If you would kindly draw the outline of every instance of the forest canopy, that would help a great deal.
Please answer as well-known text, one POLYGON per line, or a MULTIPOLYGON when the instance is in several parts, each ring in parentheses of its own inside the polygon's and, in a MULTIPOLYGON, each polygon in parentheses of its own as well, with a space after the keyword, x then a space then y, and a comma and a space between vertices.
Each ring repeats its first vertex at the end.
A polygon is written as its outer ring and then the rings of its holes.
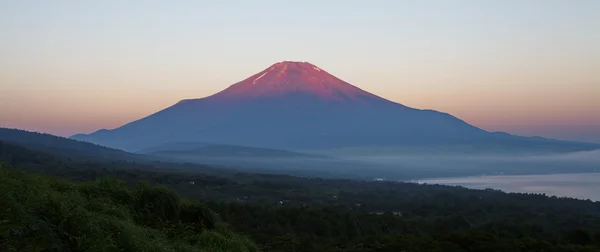
POLYGON ((249 239, 229 231, 214 212, 198 202, 183 199, 164 186, 153 186, 142 183, 133 188, 128 187, 123 181, 108 178, 85 183, 71 183, 57 179, 0 168, 0 239, 0 251, 216 251, 230 251, 249 252, 259 250, 249 239))

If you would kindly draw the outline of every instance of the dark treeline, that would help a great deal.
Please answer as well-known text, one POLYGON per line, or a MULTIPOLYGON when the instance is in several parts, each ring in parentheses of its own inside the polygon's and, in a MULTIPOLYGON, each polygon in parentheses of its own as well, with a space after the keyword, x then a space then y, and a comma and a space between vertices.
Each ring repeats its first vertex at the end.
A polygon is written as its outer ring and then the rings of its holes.
POLYGON ((251 237, 263 251, 600 251, 600 202, 596 202, 531 194, 509 194, 494 190, 472 190, 459 187, 386 182, 370 182, 350 180, 331 180, 275 175, 222 172, 202 166, 155 163, 151 164, 124 162, 96 162, 68 160, 10 145, 0 144, 0 157, 6 166, 65 178, 76 181, 89 181, 105 177, 113 177, 121 179, 133 186, 140 181, 164 185, 187 197, 203 201, 228 224, 228 228, 251 237), (188 172, 195 168, 204 172, 188 172))
POLYGON ((590 225, 584 225, 574 228, 560 228, 550 223, 554 221, 568 221, 569 218, 554 217, 543 220, 530 221, 523 217, 514 217, 510 219, 490 219, 485 222, 477 223, 471 222, 469 216, 453 215, 426 218, 420 217, 403 217, 394 212, 374 213, 331 207, 270 207, 242 204, 219 204, 209 206, 218 211, 225 220, 235 224, 237 231, 247 234, 269 251, 596 251, 600 241, 590 230, 582 227, 594 228, 590 225))
POLYGON ((142 160, 147 158, 143 156, 86 142, 78 141, 43 133, 31 132, 17 129, 1 128, 0 126, 0 141, 7 143, 16 144, 27 147, 27 148, 44 152, 63 157, 82 158, 86 159, 109 160, 116 160, 121 159, 125 160, 136 159, 142 160))

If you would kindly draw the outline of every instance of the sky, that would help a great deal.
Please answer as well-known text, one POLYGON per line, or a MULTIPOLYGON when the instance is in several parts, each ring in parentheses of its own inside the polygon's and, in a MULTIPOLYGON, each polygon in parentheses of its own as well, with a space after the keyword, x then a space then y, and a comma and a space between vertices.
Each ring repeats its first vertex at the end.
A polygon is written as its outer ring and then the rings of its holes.
POLYGON ((573 140, 600 142, 600 8, 600 0, 565 1, 553 0, 458 0, 380 1, 336 0, 270 1, 264 0, 242 1, 223 0, 219 1, 134 1, 0 0, 0 127, 19 128, 67 136, 77 133, 89 133, 102 128, 110 129, 144 117, 184 99, 206 97, 281 61, 307 61, 362 89, 411 107, 447 112, 486 130, 573 140))

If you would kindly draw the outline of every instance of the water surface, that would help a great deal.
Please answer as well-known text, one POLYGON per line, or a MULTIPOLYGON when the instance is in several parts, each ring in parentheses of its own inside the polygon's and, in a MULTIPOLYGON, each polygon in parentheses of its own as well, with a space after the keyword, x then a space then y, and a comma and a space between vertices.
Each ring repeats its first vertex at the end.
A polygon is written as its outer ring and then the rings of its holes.
POLYGON ((449 178, 430 179, 420 180, 420 182, 430 184, 459 185, 469 188, 480 189, 484 189, 488 188, 497 189, 507 192, 514 192, 543 193, 549 196, 568 197, 583 199, 590 199, 596 201, 600 201, 600 173, 580 173, 578 174, 559 174, 537 175, 519 175, 497 176, 477 176, 449 178))

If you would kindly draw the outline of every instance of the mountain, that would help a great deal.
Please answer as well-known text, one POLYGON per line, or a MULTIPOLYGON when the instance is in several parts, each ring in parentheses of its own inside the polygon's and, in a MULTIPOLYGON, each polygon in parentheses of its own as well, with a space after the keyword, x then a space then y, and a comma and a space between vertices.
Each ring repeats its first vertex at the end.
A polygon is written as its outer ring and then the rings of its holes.
POLYGON ((349 148, 378 147, 428 148, 463 149, 515 151, 531 150, 544 151, 575 151, 597 149, 600 145, 515 136, 504 133, 489 132, 471 125, 449 114, 436 111, 411 108, 369 93, 338 78, 311 63, 283 61, 275 64, 213 95, 204 98, 183 100, 154 114, 112 130, 101 130, 88 135, 76 135, 71 138, 132 151, 136 151, 153 146, 174 142, 191 141, 292 150, 313 151, 349 148))
POLYGON ((315 155, 276 149, 264 148, 217 144, 192 142, 183 142, 179 143, 171 143, 149 148, 139 151, 141 153, 159 157, 178 157, 182 158, 191 157, 215 157, 248 158, 327 158, 324 156, 315 155))
POLYGON ((70 158, 91 159, 122 160, 131 160, 144 158, 143 156, 90 143, 52 135, 16 129, 0 128, 0 141, 10 144, 21 146, 30 149, 58 156, 70 158))

